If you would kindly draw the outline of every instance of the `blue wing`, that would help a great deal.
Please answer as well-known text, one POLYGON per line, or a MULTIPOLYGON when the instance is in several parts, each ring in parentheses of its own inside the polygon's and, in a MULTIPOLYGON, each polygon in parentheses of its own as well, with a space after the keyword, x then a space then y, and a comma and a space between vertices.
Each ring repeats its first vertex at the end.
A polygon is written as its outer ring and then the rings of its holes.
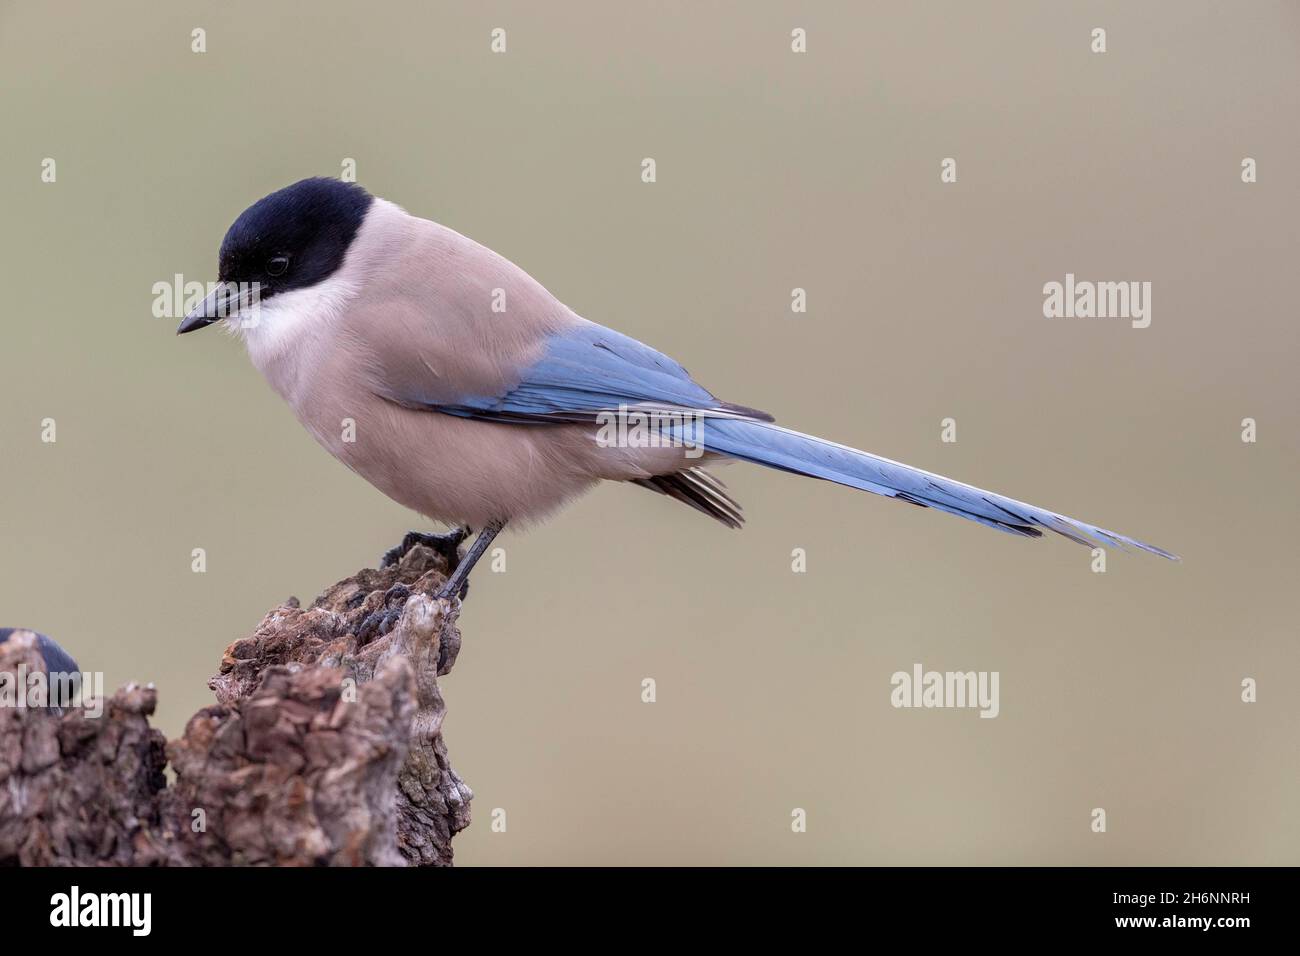
POLYGON ((571 330, 548 338, 543 356, 525 371, 518 385, 504 394, 493 396, 465 396, 453 403, 436 405, 438 410, 450 414, 503 421, 568 422, 593 420, 597 413, 622 406, 643 405, 716 412, 771 422, 766 413, 720 401, 696 382, 678 362, 637 340, 593 323, 584 323, 571 330))

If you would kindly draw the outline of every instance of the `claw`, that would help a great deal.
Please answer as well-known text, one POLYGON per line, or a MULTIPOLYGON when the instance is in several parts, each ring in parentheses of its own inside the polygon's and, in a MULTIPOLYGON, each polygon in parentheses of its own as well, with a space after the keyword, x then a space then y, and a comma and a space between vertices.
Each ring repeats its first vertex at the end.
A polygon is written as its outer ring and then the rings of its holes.
POLYGON ((399 563, 411 549, 417 545, 423 545, 432 549, 446 560, 449 574, 453 572, 460 562, 459 547, 471 532, 468 528, 455 528, 443 534, 434 534, 411 531, 406 534, 399 545, 386 551, 381 558, 380 569, 389 568, 399 563))

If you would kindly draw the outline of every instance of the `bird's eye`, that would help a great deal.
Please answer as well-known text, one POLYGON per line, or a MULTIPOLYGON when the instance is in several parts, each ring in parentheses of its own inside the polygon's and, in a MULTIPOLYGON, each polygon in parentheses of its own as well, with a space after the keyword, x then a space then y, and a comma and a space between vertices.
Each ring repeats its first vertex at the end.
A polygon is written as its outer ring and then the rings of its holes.
POLYGON ((286 256, 277 256, 269 260, 266 266, 267 274, 271 276, 280 276, 287 272, 289 265, 289 258, 286 256))

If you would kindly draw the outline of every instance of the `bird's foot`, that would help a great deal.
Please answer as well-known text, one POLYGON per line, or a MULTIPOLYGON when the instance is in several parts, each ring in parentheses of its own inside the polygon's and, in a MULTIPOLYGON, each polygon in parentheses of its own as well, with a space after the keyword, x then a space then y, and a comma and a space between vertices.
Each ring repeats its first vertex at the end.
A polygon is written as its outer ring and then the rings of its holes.
POLYGON ((423 533, 415 531, 408 532, 399 545, 386 551, 381 558, 379 568, 395 567, 415 545, 423 545, 430 548, 443 557, 447 561, 449 575, 453 573, 460 563, 459 545, 470 535, 470 528, 455 528, 450 531, 442 534, 423 533))

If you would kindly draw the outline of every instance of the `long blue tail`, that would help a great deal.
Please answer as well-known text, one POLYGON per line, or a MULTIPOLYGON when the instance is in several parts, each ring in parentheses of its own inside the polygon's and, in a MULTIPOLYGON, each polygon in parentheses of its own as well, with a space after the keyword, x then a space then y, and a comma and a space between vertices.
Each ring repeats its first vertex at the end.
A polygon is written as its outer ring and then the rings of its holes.
POLYGON ((953 514, 1011 534, 1039 538, 1046 529, 1089 547, 1106 546, 1131 547, 1177 561, 1177 556, 1158 547, 1065 516, 853 448, 753 419, 709 417, 704 423, 704 448, 714 453, 836 483, 953 514))

